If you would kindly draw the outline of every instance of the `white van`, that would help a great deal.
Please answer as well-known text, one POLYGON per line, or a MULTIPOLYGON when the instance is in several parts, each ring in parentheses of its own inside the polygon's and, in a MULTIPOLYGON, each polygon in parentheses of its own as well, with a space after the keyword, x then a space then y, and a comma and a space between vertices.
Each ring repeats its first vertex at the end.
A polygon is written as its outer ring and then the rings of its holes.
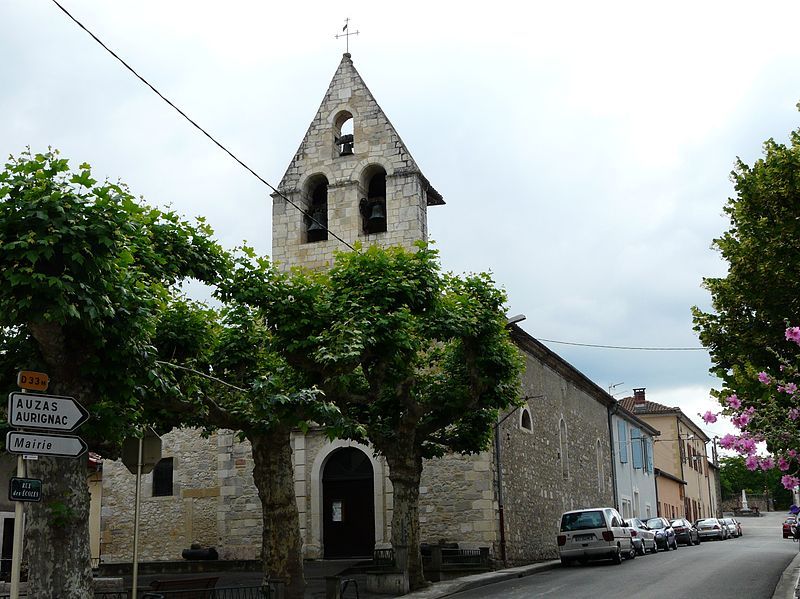
POLYGON ((562 564, 567 565, 576 560, 583 562, 596 559, 611 559, 613 563, 620 564, 623 557, 635 558, 635 551, 630 530, 615 508, 601 507, 566 512, 561 516, 560 531, 557 540, 562 564))

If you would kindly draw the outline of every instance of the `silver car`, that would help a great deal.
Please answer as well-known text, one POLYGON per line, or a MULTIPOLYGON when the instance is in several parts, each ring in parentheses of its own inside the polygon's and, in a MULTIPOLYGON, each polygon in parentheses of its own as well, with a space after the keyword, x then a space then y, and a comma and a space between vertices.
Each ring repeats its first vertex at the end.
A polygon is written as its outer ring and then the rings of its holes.
POLYGON ((648 552, 656 553, 658 549, 655 538, 654 532, 641 520, 637 518, 631 518, 626 522, 631 529, 632 541, 638 555, 644 555, 648 552))
POLYGON ((732 518, 724 518, 720 521, 727 527, 728 533, 728 538, 737 538, 739 535, 738 528, 735 522, 732 518))
POLYGON ((695 525, 699 533, 701 539, 712 539, 723 540, 728 538, 728 527, 716 518, 703 518, 695 521, 695 525))
POLYGON ((623 557, 634 558, 636 554, 632 541, 631 530, 625 526, 624 520, 614 508, 604 507, 565 512, 562 516, 560 524, 560 533, 557 538, 561 562, 564 566, 576 561, 583 563, 597 559, 611 559, 614 564, 621 564, 623 557))

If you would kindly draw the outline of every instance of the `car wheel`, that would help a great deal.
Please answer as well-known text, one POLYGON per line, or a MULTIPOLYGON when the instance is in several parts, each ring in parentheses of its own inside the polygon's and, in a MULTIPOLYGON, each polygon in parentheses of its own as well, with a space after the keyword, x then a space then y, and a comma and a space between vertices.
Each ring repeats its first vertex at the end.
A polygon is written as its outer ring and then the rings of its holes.
POLYGON ((677 550, 678 548, 678 544, 677 539, 678 538, 674 539, 674 543, 673 550, 677 550))
POLYGON ((618 544, 615 550, 611 557, 612 562, 616 565, 618 565, 622 563, 622 556, 621 549, 618 544))
POLYGON ((637 548, 636 553, 641 556, 644 556, 647 552, 646 548, 645 543, 646 542, 642 541, 640 548, 637 548))
POLYGON ((633 560, 637 556, 638 552, 633 544, 631 544, 631 547, 629 552, 628 553, 628 559, 633 560))
POLYGON ((566 567, 570 566, 572 562, 570 559, 563 557, 560 558, 560 559, 562 566, 566 567))
POLYGON ((653 545, 650 552, 654 554, 658 552, 657 542, 653 541, 653 545))

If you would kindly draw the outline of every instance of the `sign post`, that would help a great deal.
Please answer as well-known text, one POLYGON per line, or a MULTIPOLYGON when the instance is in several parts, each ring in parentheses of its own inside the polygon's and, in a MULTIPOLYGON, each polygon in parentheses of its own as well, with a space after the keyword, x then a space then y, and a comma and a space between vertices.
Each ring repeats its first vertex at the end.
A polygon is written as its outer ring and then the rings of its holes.
POLYGON ((31 371, 19 371, 16 382, 22 391, 9 394, 8 407, 8 421, 11 426, 22 429, 30 429, 34 432, 23 431, 8 431, 6 438, 6 448, 9 453, 17 454, 17 476, 12 478, 9 484, 9 499, 15 502, 15 509, 10 599, 19 599, 20 576, 24 534, 23 507, 25 502, 42 501, 42 480, 25 478, 25 458, 36 459, 40 455, 76 458, 84 454, 88 448, 85 442, 78 437, 47 433, 51 431, 66 433, 74 431, 90 417, 88 411, 71 397, 53 396, 31 393, 27 391, 46 391, 49 384, 48 374, 31 371))

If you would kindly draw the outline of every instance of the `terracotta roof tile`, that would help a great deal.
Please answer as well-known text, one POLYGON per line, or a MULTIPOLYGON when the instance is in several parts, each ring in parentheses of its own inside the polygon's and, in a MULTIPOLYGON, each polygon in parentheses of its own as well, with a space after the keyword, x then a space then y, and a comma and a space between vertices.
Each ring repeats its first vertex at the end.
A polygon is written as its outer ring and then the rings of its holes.
POLYGON ((680 409, 675 407, 670 407, 651 401, 645 401, 645 410, 635 409, 635 402, 634 397, 628 397, 619 400, 619 403, 627 410, 635 414, 650 413, 671 413, 680 411, 680 409))

